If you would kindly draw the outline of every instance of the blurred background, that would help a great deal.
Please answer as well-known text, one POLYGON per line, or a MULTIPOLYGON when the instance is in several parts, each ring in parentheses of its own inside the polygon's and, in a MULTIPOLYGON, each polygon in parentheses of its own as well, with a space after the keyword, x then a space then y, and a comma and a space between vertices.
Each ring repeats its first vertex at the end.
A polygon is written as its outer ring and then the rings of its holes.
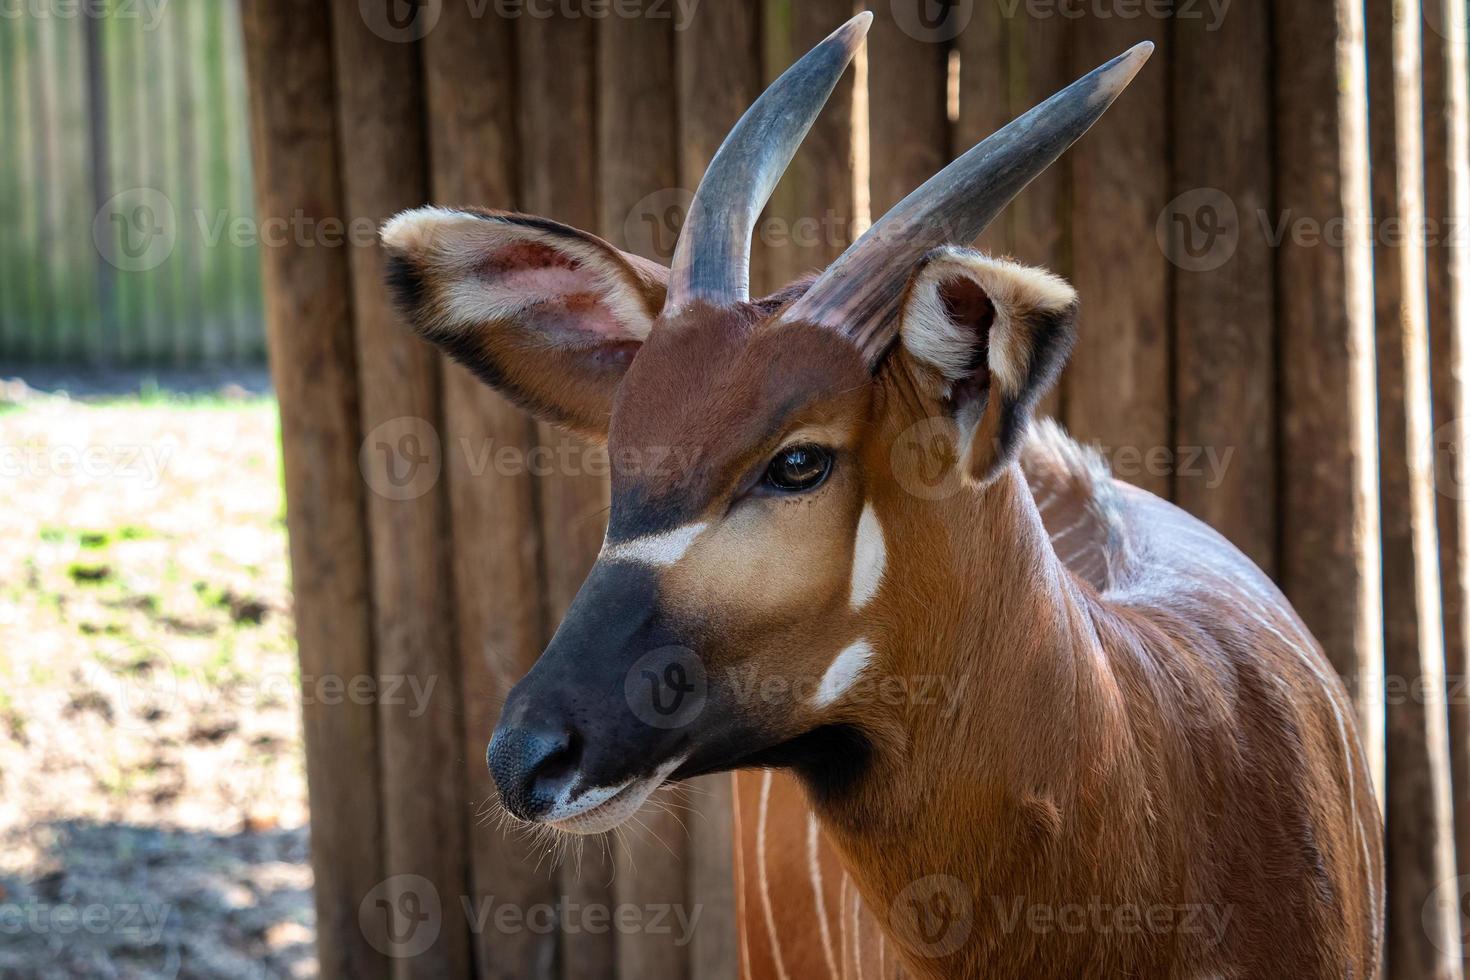
MULTIPOLYGON (((666 262, 695 184, 729 126, 779 71, 860 8, 845 0, 0 0, 0 976, 731 978, 738 974, 728 780, 705 779, 640 817, 644 826, 565 861, 497 824, 482 753, 501 698, 547 640, 603 539, 606 458, 522 416, 405 332, 388 307, 375 229, 390 214, 427 202, 512 208, 554 217, 666 262)), ((1104 452, 1120 477, 1175 501, 1220 529, 1283 585, 1355 696, 1389 829, 1389 976, 1461 978, 1470 865, 1469 456, 1463 449, 1470 291, 1470 136, 1465 3, 1439 0, 870 0, 876 26, 759 224, 753 278, 767 290, 830 261, 873 220, 953 157, 1072 79, 1142 39, 1159 50, 1112 112, 1007 211, 978 244, 1069 276, 1082 294, 1081 343, 1046 411, 1104 452)))

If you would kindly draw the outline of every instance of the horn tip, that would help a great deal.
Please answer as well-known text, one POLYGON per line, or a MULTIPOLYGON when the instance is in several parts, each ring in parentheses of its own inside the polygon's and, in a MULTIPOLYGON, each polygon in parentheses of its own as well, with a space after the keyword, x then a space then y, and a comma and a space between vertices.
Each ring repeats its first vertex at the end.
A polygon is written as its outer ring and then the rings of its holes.
POLYGON ((1093 96, 1094 103, 1099 100, 1110 103, 1122 92, 1138 73, 1154 51, 1156 45, 1151 41, 1142 41, 1118 56, 1101 70, 1097 88, 1093 96))
POLYGON ((874 20, 874 14, 870 11, 863 11, 850 19, 835 31, 831 37, 838 39, 847 46, 855 48, 866 36, 874 20))

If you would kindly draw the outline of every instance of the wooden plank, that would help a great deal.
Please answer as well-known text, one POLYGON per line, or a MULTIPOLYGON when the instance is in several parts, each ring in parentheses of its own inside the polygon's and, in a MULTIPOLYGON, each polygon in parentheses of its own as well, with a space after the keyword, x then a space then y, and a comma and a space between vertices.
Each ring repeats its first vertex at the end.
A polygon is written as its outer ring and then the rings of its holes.
MULTIPOLYGON (((974 5, 970 22, 954 41, 959 70, 958 101, 951 156, 963 153, 1006 124, 1011 119, 1009 36, 1012 29, 1004 11, 1004 0, 979 0, 974 5)), ((1006 209, 976 242, 974 246, 992 254, 1007 255, 1013 251, 1011 231, 1014 209, 1006 209)))
MULTIPOLYGON (((770 210, 774 219, 767 243, 771 288, 777 288, 807 273, 824 269, 866 226, 869 217, 866 180, 855 169, 859 162, 854 131, 854 113, 863 107, 854 102, 867 56, 861 51, 837 85, 776 190, 770 210)), ((769 84, 796 60, 857 12, 855 0, 767 0, 763 25, 765 41, 765 77, 769 84)))
MULTIPOLYGON (((596 205, 595 48, 594 23, 588 17, 549 16, 517 19, 521 201, 524 209, 581 228, 596 228, 600 216, 596 205)), ((603 537, 608 493, 606 478, 589 470, 587 446, 543 423, 538 423, 538 438, 557 461, 553 472, 538 479, 545 576, 545 637, 549 639, 596 558, 603 537)), ((595 844, 583 850, 580 864, 568 864, 561 870, 562 901, 583 908, 611 908, 613 867, 610 851, 595 844)), ((561 936, 562 969, 567 980, 591 980, 616 976, 616 934, 566 930, 561 936)))
POLYGON ((925 19, 927 0, 895 0, 890 4, 874 6, 875 20, 867 37, 869 178, 871 214, 874 221, 948 163, 949 141, 947 110, 949 51, 953 28, 947 19, 932 22, 925 19))
POLYGON ((1167 22, 1154 18, 1127 19, 1089 14, 1071 23, 1072 77, 1078 77, 1142 40, 1153 40, 1159 48, 1111 111, 1069 152, 1072 170, 1072 277, 1082 302, 1077 346, 1071 361, 1066 388, 1066 421, 1073 435, 1102 445, 1118 477, 1166 498, 1171 495, 1170 466, 1158 462, 1171 446, 1169 369, 1171 352, 1167 261, 1154 244, 1155 223, 1167 200, 1168 156, 1166 141, 1168 58, 1167 22))
MULTIPOLYGON (((111 194, 113 153, 111 141, 106 33, 114 17, 82 17, 84 51, 87 152, 90 180, 87 216, 100 214, 111 194)), ((95 248, 91 240, 91 221, 84 218, 81 224, 85 236, 83 257, 94 278, 95 303, 90 321, 91 334, 87 358, 94 363, 106 360, 116 329, 116 270, 95 248)))
POLYGON ((56 303, 58 292, 54 271, 60 263, 58 238, 60 233, 57 201, 63 192, 56 184, 54 176, 58 165, 57 131, 58 123, 55 36, 58 29, 54 18, 31 18, 29 41, 31 48, 29 85, 33 108, 32 153, 32 193, 36 198, 35 215, 37 235, 34 239, 37 264, 34 271, 37 301, 34 307, 27 353, 31 358, 44 361, 56 359, 59 311, 56 303))
MULTIPOLYGON (((19 162, 21 140, 19 127, 20 107, 19 76, 24 69, 20 59, 20 28, 17 19, 0 19, 0 130, 13 135, 0 144, 0 225, 20 232, 22 186, 19 162)), ((20 300, 23 286, 23 253, 18 246, 19 234, 3 236, 0 240, 0 363, 13 360, 24 327, 20 300)))
POLYGON ((1273 254, 1259 221, 1271 207, 1270 10, 1268 0, 1241 0, 1217 24, 1205 17, 1175 19, 1173 37, 1171 121, 1174 171, 1170 202, 1159 221, 1173 266, 1176 409, 1176 502, 1223 533, 1269 574, 1276 570, 1276 434, 1273 254))
MULTIPOLYGON (((601 235, 617 246, 660 262, 669 258, 637 226, 650 201, 665 198, 678 182, 673 8, 650 0, 626 6, 622 13, 597 23, 597 138, 599 227, 601 235)), ((618 872, 612 886, 616 905, 647 909, 667 906, 689 915, 690 903, 685 877, 689 841, 680 814, 684 806, 678 790, 662 793, 636 816, 634 826, 620 836, 616 852, 618 872)), ((690 976, 689 951, 678 932, 642 930, 617 934, 617 969, 620 976, 682 979, 690 976)))
POLYGON ((173 0, 169 29, 172 33, 172 57, 168 66, 171 92, 177 118, 177 132, 173 147, 175 166, 174 186, 178 216, 178 243, 175 250, 178 323, 173 343, 175 363, 196 364, 204 360, 206 335, 205 311, 200 286, 202 271, 201 252, 207 247, 200 237, 198 219, 202 207, 199 189, 198 158, 201 146, 198 134, 201 108, 198 95, 200 68, 197 58, 200 44, 199 24, 202 13, 199 0, 173 0))
MULTIPOLYGON (((1374 283, 1377 329, 1377 374, 1386 674, 1411 690, 1445 691, 1444 660, 1433 477, 1425 256, 1421 231, 1424 219, 1419 14, 1417 0, 1371 0, 1366 6, 1372 209, 1375 217, 1374 283)), ((1439 697, 1386 698, 1388 960, 1393 978, 1456 978, 1461 974, 1458 891, 1438 887, 1455 877, 1447 715, 1439 697)))
POLYGON ((1470 339, 1470 248, 1462 234, 1470 219, 1470 59, 1467 55, 1466 6, 1458 0, 1425 0, 1423 42, 1426 229, 1429 233, 1427 256, 1428 311, 1432 373, 1435 474, 1446 671, 1453 695, 1447 699, 1452 786, 1459 787, 1454 814, 1458 874, 1470 874, 1470 790, 1470 703, 1470 699, 1455 695, 1458 684, 1470 674, 1470 454, 1466 450, 1463 420, 1470 409, 1470 382, 1465 371, 1470 339))
POLYGON ((1361 6, 1350 0, 1335 0, 1332 18, 1294 3, 1274 6, 1275 117, 1293 122, 1276 128, 1275 168, 1278 200, 1270 234, 1280 233, 1276 274, 1279 348, 1281 529, 1280 583, 1355 696, 1362 735, 1381 801, 1383 785, 1383 713, 1375 693, 1383 667, 1376 435, 1371 259, 1368 234, 1367 113, 1361 6), (1320 230, 1341 227, 1344 237, 1327 247, 1320 230))
MULTIPOLYGON (((236 362, 255 360, 263 349, 264 339, 260 304, 261 282, 260 250, 258 244, 232 245, 235 320, 236 328, 232 336, 232 351, 236 362)), ((247 143, 248 134, 239 124, 227 127, 232 176, 229 212, 242 218, 255 218, 255 212, 250 191, 252 176, 247 143)), ((224 19, 225 39, 225 57, 231 65, 242 65, 244 61, 240 24, 239 4, 231 2, 224 19)), ((232 115, 238 115, 248 102, 242 85, 243 71, 231 70, 226 72, 227 100, 232 115)))
MULTIPOLYGON (((143 183, 142 172, 145 140, 139 137, 145 96, 143 90, 143 61, 141 47, 141 27, 137 21, 112 18, 111 22, 116 28, 115 45, 116 55, 121 64, 119 70, 118 124, 114 140, 119 149, 117 180, 113 192, 118 193, 143 183)), ((134 364, 140 359, 145 319, 145 301, 140 274, 122 270, 118 278, 119 304, 118 340, 115 348, 119 364, 134 364)))
MULTIPOLYGON (((410 939, 412 954, 394 958, 394 977, 460 977, 470 971, 469 927, 458 901, 465 892, 467 815, 463 793, 458 660, 452 631, 451 591, 445 499, 439 481, 443 455, 439 447, 439 374, 437 354, 401 324, 388 293, 379 246, 355 241, 350 253, 362 426, 361 466, 367 483, 376 666, 384 690, 432 691, 426 704, 410 698, 381 699, 378 706, 385 872, 395 908, 434 893, 443 911, 437 936, 426 948, 410 939)), ((339 141, 350 162, 341 169, 347 228, 375 228, 398 211, 422 203, 426 188, 418 46, 374 32, 373 9, 353 0, 334 0, 332 21, 339 141)), ((382 0, 383 23, 391 0, 382 0)))
MULTIPOLYGON (((1071 277, 1071 154, 1066 154, 1032 182, 1010 207, 1009 229, 1011 253, 1021 262, 1046 268, 1064 277, 1071 277)), ((1064 87, 1072 81, 1067 22, 1064 18, 1013 16, 1006 20, 1008 118, 1019 116, 1064 87)), ((1066 372, 1037 406, 1037 415, 1064 418, 1066 372)))
MULTIPOLYGON (((549 906, 559 900, 555 877, 540 849, 523 837, 504 832, 495 822, 495 789, 484 760, 486 748, 507 692, 537 659, 544 643, 536 483, 526 466, 504 469, 485 464, 498 452, 523 460, 534 443, 534 428, 525 415, 462 368, 442 358, 444 442, 451 511, 455 612, 462 681, 464 726, 463 773, 467 810, 475 817, 469 838, 469 897, 476 910, 495 902, 525 909, 549 906)), ((433 200, 452 205, 469 204, 509 209, 516 206, 516 50, 513 20, 474 16, 469 5, 445 4, 436 27, 422 41, 433 200)), ((506 933, 490 927, 473 934, 476 975, 497 980, 547 980, 559 976, 557 934, 526 930, 506 933)))
MULTIPOLYGON (((263 253, 273 381, 280 411, 296 628, 304 684, 327 676, 345 680, 374 674, 363 482, 357 459, 360 437, 348 261, 344 250, 307 247, 290 240, 263 253)), ((376 708, 350 699, 328 705, 315 696, 304 699, 303 712, 315 879, 317 950, 323 978, 371 978, 387 976, 386 938, 373 914, 359 918, 359 908, 383 878, 376 708)), ((333 91, 330 11, 324 4, 301 2, 251 2, 244 10, 257 200, 261 214, 288 214, 298 208, 314 221, 343 213, 332 100, 322 96, 333 91)))
MULTIPOLYGON (((705 4, 676 37, 679 158, 679 185, 691 193, 729 130, 761 92, 761 61, 758 5, 750 4, 705 4)), ((690 945, 690 975, 698 980, 730 980, 738 975, 733 838, 732 777, 718 774, 693 781, 684 797, 688 807, 688 894, 693 908, 701 910, 700 924, 690 945)), ((752 291, 765 284, 766 247, 758 233, 752 247, 752 291)))

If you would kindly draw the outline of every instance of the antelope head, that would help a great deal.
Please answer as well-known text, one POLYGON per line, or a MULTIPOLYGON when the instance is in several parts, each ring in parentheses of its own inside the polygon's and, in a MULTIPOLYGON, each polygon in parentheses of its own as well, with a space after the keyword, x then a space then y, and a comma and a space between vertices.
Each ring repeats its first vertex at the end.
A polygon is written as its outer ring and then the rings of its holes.
POLYGON ((881 668, 885 623, 911 595, 902 583, 906 565, 925 560, 925 528, 942 524, 954 498, 911 492, 919 465, 892 451, 897 433, 938 418, 962 500, 979 499, 1014 463, 1031 408, 1052 381, 1071 345, 1076 304, 1071 288, 1055 277, 963 248, 1102 114, 1146 60, 1152 45, 1142 44, 1087 75, 970 150, 895 207, 821 274, 761 300, 748 295, 750 240, 760 210, 868 30, 871 14, 849 21, 795 64, 760 97, 729 135, 698 186, 668 269, 624 253, 590 234, 541 218, 491 211, 426 208, 395 216, 382 231, 399 303, 416 330, 529 411, 607 446, 611 465, 611 510, 604 548, 547 649, 509 695, 487 755, 505 806, 518 817, 575 833, 601 832, 622 823, 665 781, 751 765, 794 765, 836 774, 860 764, 867 733, 855 681, 881 668))

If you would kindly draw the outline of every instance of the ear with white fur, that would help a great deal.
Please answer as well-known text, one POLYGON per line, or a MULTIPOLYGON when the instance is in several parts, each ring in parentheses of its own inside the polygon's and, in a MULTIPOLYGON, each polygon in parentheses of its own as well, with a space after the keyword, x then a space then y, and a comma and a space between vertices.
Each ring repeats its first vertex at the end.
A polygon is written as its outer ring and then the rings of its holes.
POLYGON ((945 247, 929 253, 911 278, 904 301, 900 330, 903 349, 933 396, 943 401, 960 427, 963 473, 973 482, 985 485, 1016 458, 1036 403, 1058 376, 1074 342, 1078 304, 1074 289, 1054 274, 961 248, 945 247))
POLYGON ((419 333, 475 372, 481 379, 539 417, 596 439, 605 439, 615 390, 662 307, 668 274, 665 268, 618 250, 594 236, 542 218, 501 212, 423 208, 399 214, 383 227, 382 240, 389 257, 388 275, 400 309, 419 333))

